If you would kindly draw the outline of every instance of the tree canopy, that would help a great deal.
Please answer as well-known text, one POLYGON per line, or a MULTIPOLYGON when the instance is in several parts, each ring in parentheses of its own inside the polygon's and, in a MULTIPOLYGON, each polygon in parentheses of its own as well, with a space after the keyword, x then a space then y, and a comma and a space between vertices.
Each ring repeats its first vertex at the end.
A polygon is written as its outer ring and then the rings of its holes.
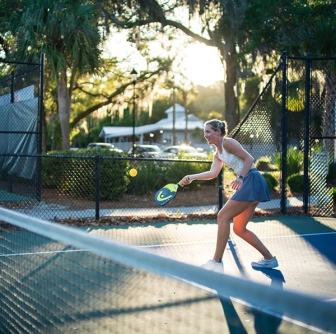
POLYGON ((187 90, 184 82, 177 83, 171 68, 175 58, 171 50, 171 41, 184 35, 191 41, 196 41, 217 49, 225 70, 222 105, 222 117, 227 120, 231 129, 237 124, 242 115, 238 101, 246 101, 240 97, 239 82, 253 79, 264 74, 265 70, 273 67, 274 61, 284 49, 294 55, 304 55, 309 52, 316 56, 332 56, 336 54, 335 27, 335 6, 333 0, 237 0, 190 1, 130 0, 126 1, 116 0, 109 1, 103 0, 77 1, 63 0, 3 0, 0 12, 2 19, 0 23, 0 57, 5 59, 36 60, 40 52, 45 52, 47 69, 46 74, 46 110, 49 115, 55 115, 54 108, 58 109, 58 118, 61 124, 63 148, 68 148, 70 130, 100 108, 113 105, 117 108, 125 108, 129 102, 132 81, 123 63, 112 56, 108 59, 102 55, 107 35, 123 30, 128 32, 127 38, 148 65, 142 70, 137 83, 139 100, 145 101, 154 100, 157 87, 176 88, 183 96, 189 95, 188 103, 192 106, 190 98, 195 91, 191 85, 187 90), (158 41, 159 36, 166 36, 162 54, 153 56, 150 44, 158 41))

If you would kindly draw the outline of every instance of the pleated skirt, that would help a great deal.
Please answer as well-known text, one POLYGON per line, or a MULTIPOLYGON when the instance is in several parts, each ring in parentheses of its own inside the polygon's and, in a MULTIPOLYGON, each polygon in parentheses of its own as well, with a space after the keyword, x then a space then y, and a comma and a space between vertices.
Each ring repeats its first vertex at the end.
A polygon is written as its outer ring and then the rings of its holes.
POLYGON ((258 170, 257 168, 254 168, 249 171, 249 173, 245 176, 242 187, 238 190, 232 195, 231 199, 239 201, 252 201, 265 202, 270 200, 270 196, 266 180, 265 179, 258 170))

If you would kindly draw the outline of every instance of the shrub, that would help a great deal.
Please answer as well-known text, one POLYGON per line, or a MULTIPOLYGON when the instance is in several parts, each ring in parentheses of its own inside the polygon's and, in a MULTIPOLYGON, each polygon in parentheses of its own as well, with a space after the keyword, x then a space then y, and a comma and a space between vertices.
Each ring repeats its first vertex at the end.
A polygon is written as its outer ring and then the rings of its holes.
POLYGON ((303 192, 304 182, 304 178, 302 174, 298 173, 292 175, 287 178, 287 183, 291 192, 303 192))
POLYGON ((99 156, 97 150, 80 150, 76 151, 71 151, 53 152, 49 153, 50 157, 44 157, 42 160, 42 187, 56 188, 71 194, 73 198, 84 198, 95 199, 96 194, 95 177, 96 173, 95 166, 95 159, 99 159, 100 185, 100 199, 105 199, 116 200, 121 198, 125 192, 129 181, 126 174, 127 170, 127 160, 119 159, 112 159, 117 156, 120 157, 120 153, 106 150, 99 150, 99 156))
POLYGON ((117 200, 121 198, 126 191, 129 180, 126 175, 128 164, 127 160, 119 159, 115 159, 116 157, 120 157, 120 153, 107 150, 99 150, 99 154, 97 154, 97 150, 93 149, 91 150, 80 150, 75 152, 75 155, 83 157, 83 153, 92 159, 73 159, 71 168, 73 172, 80 170, 81 173, 77 177, 72 179, 71 186, 71 192, 74 196, 91 198, 91 199, 95 198, 95 159, 99 159, 100 187, 99 186, 100 199, 105 200, 117 200))
POLYGON ((113 153, 112 156, 106 157, 104 156, 101 162, 100 167, 100 199, 117 200, 121 199, 125 193, 130 182, 126 174, 128 166, 128 160, 113 159, 112 157, 117 154, 113 153))
MULTIPOLYGON (((183 178, 186 175, 194 174, 203 172, 209 170, 210 166, 210 162, 204 162, 180 161, 175 162, 171 162, 167 165, 167 169, 164 175, 165 177, 164 183, 168 183, 177 182, 183 178)), ((200 187, 203 182, 204 185, 204 181, 193 181, 186 189, 191 190, 200 187)), ((208 181, 207 184, 213 184, 216 182, 216 178, 208 181)))
POLYGON ((271 164, 271 158, 267 156, 266 156, 259 158, 255 163, 258 170, 263 171, 273 171, 278 169, 276 165, 271 164))
MULTIPOLYGON (((303 162, 304 156, 303 152, 299 150, 295 147, 290 147, 287 152, 287 176, 290 176, 299 173, 303 170, 303 162)), ((280 171, 281 169, 281 156, 282 156, 280 152, 279 152, 274 156, 275 164, 280 171)))
POLYGON ((47 188, 54 188, 59 189, 62 182, 62 178, 66 171, 68 166, 68 159, 64 159, 60 157, 56 157, 60 152, 50 152, 48 155, 42 158, 42 164, 41 181, 42 187, 47 188))
MULTIPOLYGON (((127 188, 127 192, 133 194, 138 195, 142 195, 147 194, 153 190, 160 188, 162 186, 164 177, 165 171, 167 167, 163 162, 155 161, 130 161, 129 164, 130 164, 129 169, 134 168, 138 171, 136 177, 130 177, 130 182, 127 188)), ((169 181, 172 183, 175 182, 175 179, 169 181)))
POLYGON ((336 203, 336 188, 333 188, 332 191, 333 202, 336 203))
POLYGON ((267 183, 269 191, 271 192, 275 190, 278 187, 279 183, 278 181, 272 174, 268 173, 264 173, 263 176, 265 179, 267 183))
POLYGON ((330 164, 329 167, 327 178, 327 182, 334 185, 336 184, 336 163, 334 162, 330 164))

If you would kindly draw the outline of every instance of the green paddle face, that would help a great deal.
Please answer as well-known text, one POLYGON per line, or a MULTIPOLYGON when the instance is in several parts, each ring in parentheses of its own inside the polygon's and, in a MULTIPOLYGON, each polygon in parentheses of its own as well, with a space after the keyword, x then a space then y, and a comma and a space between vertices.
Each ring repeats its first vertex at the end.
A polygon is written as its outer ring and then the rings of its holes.
POLYGON ((178 188, 178 186, 180 185, 171 183, 172 184, 168 184, 156 192, 154 199, 157 205, 162 206, 166 204, 173 199, 176 195, 178 188))

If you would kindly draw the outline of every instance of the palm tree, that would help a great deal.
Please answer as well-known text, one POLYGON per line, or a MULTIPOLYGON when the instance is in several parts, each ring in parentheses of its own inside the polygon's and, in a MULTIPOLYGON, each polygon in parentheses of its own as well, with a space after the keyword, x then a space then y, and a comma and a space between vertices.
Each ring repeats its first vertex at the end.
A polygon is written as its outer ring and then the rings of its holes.
POLYGON ((20 59, 31 60, 36 59, 39 53, 45 53, 46 63, 46 69, 50 74, 51 79, 56 81, 57 91, 58 114, 62 133, 62 146, 64 150, 70 149, 69 126, 71 107, 71 98, 76 80, 83 74, 92 73, 98 69, 101 52, 99 46, 102 40, 98 27, 98 20, 96 8, 87 2, 75 0, 62 0, 58 1, 48 0, 29 0, 23 11, 14 14, 12 30, 17 35, 17 49, 16 56, 20 59))
MULTIPOLYGON (((312 57, 334 57, 333 60, 321 62, 315 60, 313 70, 323 73, 325 91, 324 110, 322 120, 322 137, 335 137, 335 117, 336 95, 336 19, 334 18, 330 20, 320 20, 314 24, 302 26, 293 36, 289 44, 291 51, 303 55, 310 53, 312 57)), ((324 145, 330 153, 333 151, 334 141, 326 140, 324 145)))

